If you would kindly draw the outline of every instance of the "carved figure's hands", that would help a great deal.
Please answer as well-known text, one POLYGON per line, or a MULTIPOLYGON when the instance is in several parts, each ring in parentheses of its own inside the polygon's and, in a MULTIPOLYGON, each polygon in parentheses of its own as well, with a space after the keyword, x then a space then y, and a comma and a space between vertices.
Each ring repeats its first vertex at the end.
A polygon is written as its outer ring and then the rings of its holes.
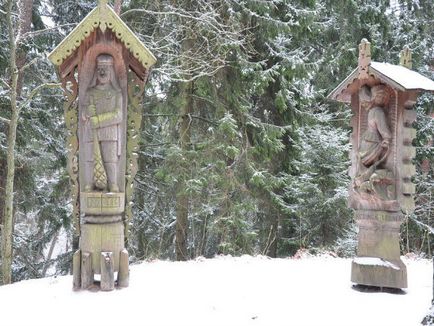
POLYGON ((381 147, 386 148, 388 148, 390 143, 390 139, 383 139, 382 144, 381 142, 381 147))
POLYGON ((87 122, 89 121, 90 117, 91 116, 89 116, 83 112, 82 113, 82 121, 87 122))

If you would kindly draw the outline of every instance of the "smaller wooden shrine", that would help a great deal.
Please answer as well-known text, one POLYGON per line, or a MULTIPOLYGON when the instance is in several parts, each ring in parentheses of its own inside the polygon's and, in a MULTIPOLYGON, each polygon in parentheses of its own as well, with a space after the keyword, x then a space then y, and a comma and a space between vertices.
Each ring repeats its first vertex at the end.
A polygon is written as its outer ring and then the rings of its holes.
POLYGON ((129 280, 128 253, 125 247, 128 220, 131 216, 133 182, 137 167, 137 154, 144 88, 150 69, 156 62, 155 58, 107 3, 107 0, 101 0, 96 8, 92 10, 50 54, 49 58, 57 67, 65 95, 64 110, 67 129, 68 167, 71 183, 71 192, 76 236, 79 237, 79 248, 73 256, 73 289, 94 287, 94 280, 100 277, 101 290, 112 290, 116 284, 122 287, 128 286, 129 280))
POLYGON ((351 135, 351 166, 349 172, 352 180, 349 189, 349 206, 355 210, 355 218, 359 227, 357 257, 352 261, 351 281, 362 285, 395 288, 407 288, 407 274, 406 267, 400 258, 400 226, 406 214, 410 214, 415 208, 414 200, 415 186, 410 179, 417 172, 412 161, 415 156, 415 149, 411 144, 417 133, 412 125, 416 118, 416 113, 413 109, 418 95, 422 91, 434 92, 434 82, 411 69, 411 52, 407 47, 401 52, 400 65, 371 61, 370 43, 364 38, 359 46, 359 62, 357 68, 328 95, 330 99, 351 104, 353 116, 351 124, 353 131, 351 135))

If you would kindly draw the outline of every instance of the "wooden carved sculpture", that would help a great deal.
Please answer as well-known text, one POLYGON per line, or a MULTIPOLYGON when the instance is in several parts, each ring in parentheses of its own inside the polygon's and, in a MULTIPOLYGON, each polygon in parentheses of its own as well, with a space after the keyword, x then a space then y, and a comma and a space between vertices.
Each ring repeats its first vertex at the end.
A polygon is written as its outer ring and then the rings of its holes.
POLYGON ((411 70, 411 53, 407 47, 401 54, 401 66, 371 61, 370 43, 364 39, 359 46, 359 66, 330 94, 329 98, 351 104, 353 115, 351 141, 352 145, 350 175, 352 179, 349 189, 349 206, 355 210, 355 219, 359 228, 357 255, 352 264, 351 281, 360 285, 396 288, 407 288, 407 272, 405 264, 400 260, 400 227, 405 215, 411 213, 414 209, 413 195, 416 189, 410 178, 416 173, 412 160, 416 154, 411 141, 415 136, 415 131, 411 126, 417 116, 412 108, 415 103, 418 92, 422 90, 434 91, 434 82, 411 70))
POLYGON ((73 216, 76 235, 79 239, 79 246, 73 258, 74 289, 94 287, 94 275, 100 275, 101 290, 112 290, 116 284, 120 286, 128 286, 129 279, 128 262, 128 253, 125 247, 128 221, 131 216, 133 181, 137 168, 136 152, 138 148, 138 137, 141 118, 141 103, 144 87, 150 68, 156 61, 154 57, 123 22, 104 0, 53 50, 48 58, 57 65, 66 97, 65 102, 65 118, 68 131, 68 162, 73 203, 73 216), (114 277, 117 272, 117 281, 114 277))

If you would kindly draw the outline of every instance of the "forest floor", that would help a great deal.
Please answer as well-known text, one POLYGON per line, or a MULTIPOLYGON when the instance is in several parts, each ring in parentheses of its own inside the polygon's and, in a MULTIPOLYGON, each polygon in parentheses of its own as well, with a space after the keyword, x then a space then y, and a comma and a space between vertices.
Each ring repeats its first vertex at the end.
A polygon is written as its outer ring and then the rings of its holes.
POLYGON ((433 274, 431 261, 412 257, 402 257, 408 269, 409 288, 400 294, 381 292, 360 292, 353 289, 350 280, 351 259, 334 258, 330 255, 312 256, 303 255, 299 258, 273 259, 261 256, 256 257, 246 256, 239 257, 223 256, 212 259, 201 258, 187 262, 152 261, 131 266, 130 287, 109 292, 93 291, 72 292, 72 276, 66 276, 24 281, 0 287, 1 326, 25 325, 40 326, 63 325, 102 325, 197 326, 219 325, 249 326, 304 325, 364 325, 401 325, 406 326, 419 325, 429 308, 432 297, 432 284, 433 274))

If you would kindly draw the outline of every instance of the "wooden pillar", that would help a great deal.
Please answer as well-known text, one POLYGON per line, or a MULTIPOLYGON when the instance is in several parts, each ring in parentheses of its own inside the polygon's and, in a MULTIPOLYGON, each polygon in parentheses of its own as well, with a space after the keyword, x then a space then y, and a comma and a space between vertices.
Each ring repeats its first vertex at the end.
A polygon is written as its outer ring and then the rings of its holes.
POLYGON ((128 253, 126 249, 125 249, 120 252, 119 268, 118 277, 118 286, 121 287, 128 287, 129 285, 129 257, 128 253))
POLYGON ((81 287, 81 252, 82 251, 78 250, 73 254, 73 289, 75 290, 79 290, 81 287))
POLYGON ((82 252, 81 258, 81 287, 82 289, 86 289, 93 285, 94 279, 94 275, 92 269, 92 254, 87 252, 82 252))
POLYGON ((114 274, 113 253, 111 252, 101 252, 100 260, 101 268, 101 282, 100 286, 102 291, 110 291, 114 289, 114 274))

